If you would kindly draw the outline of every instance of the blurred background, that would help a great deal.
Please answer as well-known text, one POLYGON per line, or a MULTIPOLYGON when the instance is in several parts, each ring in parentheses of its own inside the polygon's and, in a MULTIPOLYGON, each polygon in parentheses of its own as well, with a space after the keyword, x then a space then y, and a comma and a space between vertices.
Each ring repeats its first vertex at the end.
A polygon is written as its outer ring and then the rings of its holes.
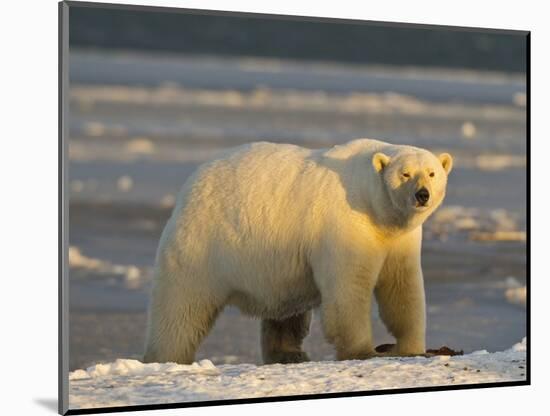
MULTIPOLYGON (((182 183, 198 165, 227 148, 256 140, 290 143, 313 148, 328 147, 363 137, 451 152, 455 159, 445 203, 425 224, 423 263, 426 285, 429 348, 445 345, 468 352, 485 349, 491 351, 506 349, 525 336, 527 138, 526 133, 526 34, 517 32, 463 30, 452 28, 319 21, 259 16, 214 15, 86 7, 70 4, 70 131, 69 135, 70 237, 70 370, 118 358, 141 358, 144 342, 147 303, 158 240, 182 183)), ((227 307, 196 356, 218 363, 260 363, 259 321, 241 315, 237 309, 227 307)), ((313 360, 333 359, 333 348, 323 340, 319 318, 316 314, 305 348, 313 360)), ((375 312, 374 332, 377 344, 392 342, 375 312)))

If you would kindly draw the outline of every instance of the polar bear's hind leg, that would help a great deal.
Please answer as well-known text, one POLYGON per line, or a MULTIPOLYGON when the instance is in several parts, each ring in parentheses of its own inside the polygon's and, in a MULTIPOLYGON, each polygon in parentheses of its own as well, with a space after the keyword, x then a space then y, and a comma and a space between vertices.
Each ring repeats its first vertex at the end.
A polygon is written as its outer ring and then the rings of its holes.
POLYGON ((301 314, 299 314, 283 320, 275 320, 263 319, 261 325, 261 336, 262 356, 265 364, 270 364, 279 363, 283 364, 304 362, 309 361, 309 357, 302 349, 302 341, 308 335, 311 318, 311 310, 301 314))
POLYGON ((175 362, 179 364, 192 364, 195 360, 195 353, 202 341, 209 332, 223 306, 207 297, 202 298, 194 297, 186 302, 186 297, 182 297, 179 302, 173 303, 169 309, 166 303, 158 305, 153 304, 152 308, 157 308, 161 310, 151 310, 150 315, 149 329, 144 357, 144 362, 148 363, 155 362, 175 362))

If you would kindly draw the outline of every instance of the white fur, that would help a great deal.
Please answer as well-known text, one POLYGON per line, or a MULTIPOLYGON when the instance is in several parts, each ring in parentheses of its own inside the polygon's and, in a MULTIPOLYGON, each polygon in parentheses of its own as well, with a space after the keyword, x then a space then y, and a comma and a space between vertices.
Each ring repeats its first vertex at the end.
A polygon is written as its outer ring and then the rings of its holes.
POLYGON ((150 308, 145 361, 193 362, 196 349, 225 305, 236 305, 244 313, 263 319, 262 344, 265 362, 287 362, 308 359, 301 351, 301 342, 307 333, 311 308, 321 306, 325 336, 335 345, 338 359, 363 358, 374 355, 370 323, 371 294, 376 294, 384 322, 397 339, 396 354, 424 354, 425 320, 424 291, 420 262, 421 224, 444 199, 447 175, 452 166, 452 158, 446 153, 439 159, 426 150, 365 139, 328 149, 312 150, 286 144, 256 143, 239 147, 220 159, 203 165, 183 186, 173 213, 162 235, 157 253, 156 272, 150 308), (428 207, 416 207, 414 193, 425 186, 431 194, 428 207))

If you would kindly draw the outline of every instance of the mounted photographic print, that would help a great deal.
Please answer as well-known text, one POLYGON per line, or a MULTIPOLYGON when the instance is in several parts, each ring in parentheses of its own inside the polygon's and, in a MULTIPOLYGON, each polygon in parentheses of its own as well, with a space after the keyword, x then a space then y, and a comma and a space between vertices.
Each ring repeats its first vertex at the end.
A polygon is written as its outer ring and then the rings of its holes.
POLYGON ((68 1, 60 3, 60 344, 59 413, 71 414, 351 396, 529 384, 529 32, 336 19, 239 13, 68 1))

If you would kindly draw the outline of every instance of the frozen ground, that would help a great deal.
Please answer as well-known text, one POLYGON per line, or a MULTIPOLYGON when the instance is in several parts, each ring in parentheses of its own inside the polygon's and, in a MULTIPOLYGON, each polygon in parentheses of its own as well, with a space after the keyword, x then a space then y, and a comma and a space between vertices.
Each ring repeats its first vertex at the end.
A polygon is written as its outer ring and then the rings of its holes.
MULTIPOLYGON (((147 301, 158 240, 180 187, 197 165, 234 145, 261 140, 292 143, 313 148, 332 146, 361 136, 451 152, 455 161, 444 204, 425 225, 422 259, 426 286, 428 323, 427 340, 430 346, 447 345, 455 349, 502 351, 526 335, 526 171, 526 149, 525 76, 492 72, 362 66, 245 59, 137 54, 74 50, 71 55, 69 170, 70 204, 70 370, 123 357, 140 359, 143 349, 147 301)), ((210 359, 215 365, 243 363, 260 364, 259 321, 241 315, 236 309, 227 307, 198 351, 197 359, 210 359)), ((314 361, 333 360, 334 350, 324 339, 317 314, 304 346, 314 361)), ((374 310, 373 331, 377 343, 393 342, 374 310)))
POLYGON ((71 409, 98 407, 124 406, 144 404, 174 403, 261 397, 270 397, 420 387, 516 381, 526 380, 526 338, 504 352, 489 353, 483 350, 462 356, 449 356, 398 358, 376 358, 362 361, 324 362, 313 362, 290 365, 275 365, 257 366, 249 364, 215 366, 208 359, 192 365, 162 364, 144 364, 135 360, 119 359, 112 363, 94 365, 85 370, 78 370, 70 373, 70 391, 69 400, 71 409))

